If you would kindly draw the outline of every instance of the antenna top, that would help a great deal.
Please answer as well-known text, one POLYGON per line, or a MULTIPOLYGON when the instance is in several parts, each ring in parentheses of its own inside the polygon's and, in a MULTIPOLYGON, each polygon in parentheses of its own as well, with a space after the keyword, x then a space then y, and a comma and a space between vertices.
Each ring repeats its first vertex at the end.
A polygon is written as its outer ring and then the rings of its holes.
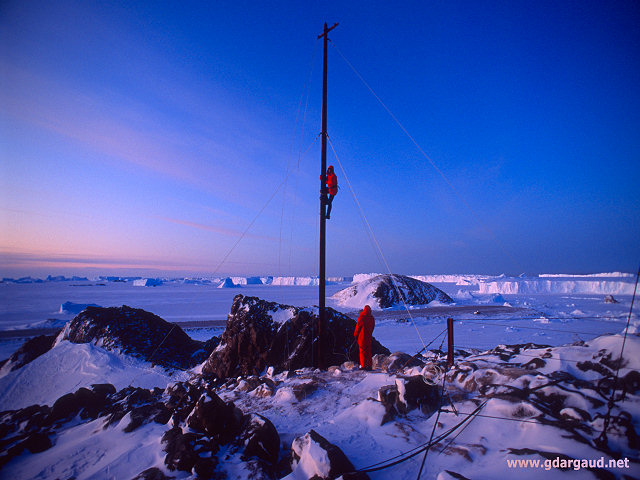
POLYGON ((326 23, 325 21, 324 28, 324 32, 317 37, 319 39, 328 34, 328 32, 332 30, 340 24, 336 23, 332 26, 328 28, 326 23))

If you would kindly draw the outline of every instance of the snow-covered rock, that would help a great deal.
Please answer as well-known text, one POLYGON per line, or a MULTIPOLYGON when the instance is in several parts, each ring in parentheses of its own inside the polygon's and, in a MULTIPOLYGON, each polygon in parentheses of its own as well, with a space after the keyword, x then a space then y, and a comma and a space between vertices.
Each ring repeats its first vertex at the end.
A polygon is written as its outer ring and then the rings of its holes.
POLYGON ((242 464, 253 475, 239 475, 238 478, 280 478, 275 474, 280 450, 280 438, 273 424, 263 416, 251 413, 245 414, 232 404, 225 402, 205 386, 178 383, 163 390, 128 387, 118 391, 111 384, 97 384, 60 396, 51 407, 34 405, 21 409, 0 413, 0 465, 4 473, 11 472, 10 478, 131 478, 141 471, 135 478, 154 479, 176 478, 165 474, 177 470, 203 478, 226 478, 228 474, 214 471, 224 462, 231 470, 242 464), (189 391, 191 396, 180 396, 180 391, 189 391))
MULTIPOLYGON (((317 310, 306 309, 265 301, 257 298, 237 295, 234 299, 220 343, 203 366, 202 372, 220 378, 242 375, 250 375, 259 374, 270 365, 277 371, 290 370, 314 366, 314 354, 317 355, 317 310)), ((348 360, 358 360, 358 351, 353 336, 355 325, 354 320, 328 307, 326 314, 324 360, 327 365, 338 365, 348 360)), ((373 354, 390 352, 374 339, 372 348, 373 354)))
MULTIPOLYGON (((293 441, 291 449, 292 455, 292 472, 282 480, 325 479, 335 479, 348 472, 352 472, 356 469, 341 449, 328 441, 313 430, 309 432, 293 441)), ((354 480, 364 480, 370 478, 365 474, 350 474, 348 478, 354 480)))
POLYGON ((374 309, 381 309, 405 304, 410 305, 425 305, 435 300, 441 303, 452 303, 453 301, 448 295, 441 290, 427 283, 402 275, 392 274, 394 275, 376 275, 344 289, 338 292, 331 297, 344 307, 361 308, 368 304, 374 309))
POLYGON ((192 339, 176 324, 172 324, 153 314, 140 309, 135 309, 124 305, 120 307, 88 307, 72 320, 65 331, 64 338, 74 343, 93 343, 106 349, 130 355, 170 368, 188 369, 204 361, 217 344, 216 336, 207 342, 200 342, 192 339))

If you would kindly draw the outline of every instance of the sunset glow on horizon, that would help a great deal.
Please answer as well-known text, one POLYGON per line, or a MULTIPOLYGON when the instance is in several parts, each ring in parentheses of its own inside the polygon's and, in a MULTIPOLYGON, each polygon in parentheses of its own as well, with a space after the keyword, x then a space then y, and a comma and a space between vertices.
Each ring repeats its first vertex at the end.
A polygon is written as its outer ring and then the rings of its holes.
MULTIPOLYGON (((335 44, 445 176, 444 180, 332 46, 329 52, 329 136, 391 269, 402 274, 636 271, 640 257, 640 90, 640 10, 635 2, 499 2, 495 4, 411 2, 403 3, 277 2, 275 6, 250 2, 159 4, 155 2, 64 2, 4 2, 0 9, 0 277, 93 272, 143 274, 317 275, 317 267, 321 46, 316 39, 324 22, 341 24, 330 35, 335 44)), ((327 275, 385 270, 360 217, 359 208, 330 148, 327 162, 336 165, 340 187, 328 226, 327 275)))

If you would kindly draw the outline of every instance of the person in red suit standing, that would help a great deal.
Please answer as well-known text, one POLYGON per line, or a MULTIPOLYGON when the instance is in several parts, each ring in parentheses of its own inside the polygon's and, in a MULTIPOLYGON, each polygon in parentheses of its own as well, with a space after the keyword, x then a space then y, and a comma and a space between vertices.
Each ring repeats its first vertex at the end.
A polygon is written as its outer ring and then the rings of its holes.
POLYGON ((371 313, 371 309, 369 305, 366 305, 360 314, 358 318, 354 334, 358 342, 360 355, 360 365, 363 370, 372 370, 372 331, 373 333, 375 323, 374 318, 371 313))
POLYGON ((328 196, 326 200, 328 208, 327 207, 326 219, 330 219, 330 215, 332 207, 332 203, 334 198, 338 192, 338 188, 337 177, 334 172, 334 168, 331 164, 327 170, 327 177, 326 181, 328 192, 328 196))

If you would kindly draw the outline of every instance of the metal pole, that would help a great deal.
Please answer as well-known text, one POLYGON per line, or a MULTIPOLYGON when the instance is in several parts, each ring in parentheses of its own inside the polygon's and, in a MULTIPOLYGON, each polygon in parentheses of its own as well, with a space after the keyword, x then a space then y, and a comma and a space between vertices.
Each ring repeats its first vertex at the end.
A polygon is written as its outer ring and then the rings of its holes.
POLYGON ((318 353, 316 357, 317 367, 321 368, 325 367, 323 354, 324 346, 325 309, 326 251, 326 202, 327 198, 326 173, 327 168, 326 161, 327 131, 327 58, 328 32, 337 26, 337 22, 329 29, 325 21, 324 28, 324 33, 318 37, 324 37, 323 74, 322 117, 322 129, 321 133, 322 137, 321 151, 320 202, 320 237, 319 282, 319 304, 318 327, 318 353))
POLYGON ((448 341, 447 339, 448 346, 447 363, 449 367, 453 366, 454 358, 454 348, 453 325, 453 318, 447 318, 447 327, 448 341))

